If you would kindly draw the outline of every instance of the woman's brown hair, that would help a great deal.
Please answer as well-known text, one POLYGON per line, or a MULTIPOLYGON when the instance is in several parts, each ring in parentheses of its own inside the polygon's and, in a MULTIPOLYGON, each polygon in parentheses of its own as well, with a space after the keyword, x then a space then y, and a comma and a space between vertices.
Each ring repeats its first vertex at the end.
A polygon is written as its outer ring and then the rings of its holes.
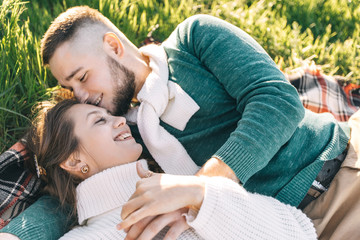
MULTIPOLYGON (((74 124, 70 119, 67 113, 71 107, 79 103, 78 101, 71 99, 67 99, 56 104, 51 102, 43 102, 40 107, 41 109, 30 130, 26 138, 28 151, 29 151, 35 155, 39 166, 45 169, 47 175, 41 175, 41 178, 45 183, 44 191, 48 192, 49 194, 59 198, 61 205, 70 204, 73 208, 72 215, 74 215, 76 211, 76 187, 80 182, 81 180, 71 175, 60 167, 60 163, 66 160, 79 150, 79 142, 74 133, 74 124)), ((27 163, 27 167, 34 173, 36 173, 36 168, 35 161, 28 160, 27 163)))

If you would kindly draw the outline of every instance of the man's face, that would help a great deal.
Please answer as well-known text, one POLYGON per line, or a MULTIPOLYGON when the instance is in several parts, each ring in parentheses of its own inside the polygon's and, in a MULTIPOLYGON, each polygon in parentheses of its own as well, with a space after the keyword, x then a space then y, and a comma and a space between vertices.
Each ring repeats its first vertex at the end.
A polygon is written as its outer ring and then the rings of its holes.
POLYGON ((78 47, 71 46, 71 42, 65 42, 57 48, 53 56, 50 60, 50 70, 62 87, 69 89, 74 92, 75 97, 81 102, 95 105, 106 109, 115 115, 123 115, 129 108, 132 97, 133 99, 135 88, 135 77, 134 73, 116 61, 105 54, 98 54, 92 49, 88 49, 84 46, 78 47))

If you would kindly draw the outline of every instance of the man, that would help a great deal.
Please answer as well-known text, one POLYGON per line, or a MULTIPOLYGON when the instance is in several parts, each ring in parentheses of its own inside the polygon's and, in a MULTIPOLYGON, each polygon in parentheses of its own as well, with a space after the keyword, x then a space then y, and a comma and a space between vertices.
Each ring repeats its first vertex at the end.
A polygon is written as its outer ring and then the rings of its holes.
MULTIPOLYGON (((349 137, 349 125, 339 124, 328 115, 318 115, 304 110, 295 89, 289 84, 268 55, 251 37, 236 27, 218 19, 207 16, 194 16, 179 25, 162 46, 166 54, 168 81, 174 83, 197 104, 198 108, 194 110, 180 127, 175 126, 174 121, 169 121, 166 108, 160 115, 160 125, 180 142, 190 157, 202 169, 196 174, 211 176, 219 175, 237 179, 249 191, 274 197, 285 203, 297 206, 301 203, 323 167, 325 161, 334 159, 346 150, 349 137)), ((124 114, 128 112, 131 102, 137 102, 138 94, 144 92, 144 86, 155 69, 150 67, 153 56, 138 49, 108 20, 94 10, 85 7, 70 9, 55 20, 47 31, 42 42, 42 53, 43 63, 49 66, 54 76, 62 86, 71 90, 80 101, 106 108, 114 114, 124 114)), ((128 236, 135 239, 153 219, 148 218, 141 223, 130 228, 128 236)), ((138 129, 151 153, 151 141, 146 141, 144 130, 138 129)), ((330 181, 339 168, 333 166, 330 181)), ((139 112, 146 99, 140 100, 139 112)), ((310 201, 306 200, 302 207, 306 206, 310 201)), ((165 225, 174 221, 170 219, 165 225)), ((172 115, 177 116, 172 109, 172 115)), ((137 131, 135 126, 132 131, 137 131)))

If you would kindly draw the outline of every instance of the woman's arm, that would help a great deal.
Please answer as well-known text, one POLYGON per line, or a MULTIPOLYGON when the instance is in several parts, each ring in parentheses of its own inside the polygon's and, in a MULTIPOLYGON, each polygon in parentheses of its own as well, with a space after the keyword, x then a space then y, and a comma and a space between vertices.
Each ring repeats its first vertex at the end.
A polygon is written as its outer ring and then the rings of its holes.
MULTIPOLYGON (((238 184, 228 179, 220 177, 211 177, 179 176, 164 174, 156 174, 152 173, 150 177, 144 178, 137 183, 137 189, 128 202, 123 207, 122 214, 123 222, 118 225, 123 229, 129 228, 143 219, 162 214, 166 217, 168 213, 182 208, 191 206, 191 209, 200 209, 195 219, 191 214, 185 214, 188 224, 195 229, 197 233, 206 239, 236 239, 242 236, 246 239, 256 237, 260 239, 316 239, 316 234, 312 222, 301 211, 289 205, 284 204, 275 199, 257 194, 248 193, 245 189, 238 184)), ((142 232, 149 232, 147 228, 151 225, 151 221, 146 221, 142 228, 136 227, 142 232)), ((175 216, 175 221, 180 216, 175 216)), ((148 174, 142 174, 141 178, 148 174)))
POLYGON ((206 179, 206 184, 204 198, 198 213, 194 219, 191 213, 186 215, 187 223, 201 236, 205 239, 304 239, 315 239, 317 238, 313 224, 306 215, 294 207, 284 204, 273 198, 257 194, 250 193, 238 184, 226 178, 220 177, 212 177, 206 179))

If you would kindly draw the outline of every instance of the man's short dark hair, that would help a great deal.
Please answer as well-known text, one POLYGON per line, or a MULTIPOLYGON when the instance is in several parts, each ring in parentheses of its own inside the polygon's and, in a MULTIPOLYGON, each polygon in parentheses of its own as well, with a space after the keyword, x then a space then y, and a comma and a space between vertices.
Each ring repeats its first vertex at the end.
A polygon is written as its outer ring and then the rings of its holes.
POLYGON ((68 10, 62 13, 53 21, 41 40, 41 52, 42 62, 44 66, 48 65, 50 60, 54 53, 57 48, 63 43, 71 39, 79 28, 85 24, 92 23, 103 23, 103 25, 107 25, 106 23, 107 19, 98 11, 87 6, 79 6, 77 7, 69 8, 68 10))

